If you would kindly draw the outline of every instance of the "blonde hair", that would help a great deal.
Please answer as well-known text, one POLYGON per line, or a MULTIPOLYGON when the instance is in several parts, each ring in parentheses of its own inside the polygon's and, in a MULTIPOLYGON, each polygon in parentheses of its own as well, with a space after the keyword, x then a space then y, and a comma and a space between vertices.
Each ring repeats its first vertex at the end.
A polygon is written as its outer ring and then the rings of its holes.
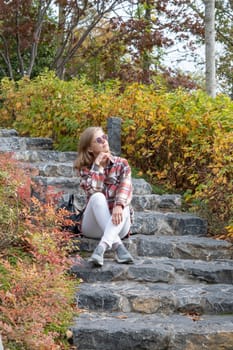
POLYGON ((94 159, 94 155, 88 150, 90 146, 94 136, 97 131, 102 131, 104 130, 100 127, 88 127, 88 128, 84 130, 80 136, 77 150, 78 154, 76 159, 74 163, 74 168, 78 170, 79 171, 82 167, 86 167, 90 168, 93 163, 94 159))

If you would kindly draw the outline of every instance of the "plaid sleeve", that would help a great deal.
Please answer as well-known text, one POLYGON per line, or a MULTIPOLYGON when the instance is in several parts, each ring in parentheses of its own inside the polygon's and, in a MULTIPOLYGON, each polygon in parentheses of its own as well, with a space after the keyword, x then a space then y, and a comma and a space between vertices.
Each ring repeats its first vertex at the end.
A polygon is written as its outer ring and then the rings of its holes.
POLYGON ((80 186, 84 190, 88 197, 94 193, 97 192, 102 192, 104 187, 104 181, 105 177, 104 172, 102 167, 98 167, 97 165, 92 165, 91 169, 85 168, 81 169, 80 172, 81 179, 80 186))
POLYGON ((122 159, 121 170, 120 183, 118 187, 116 192, 115 205, 123 205, 123 207, 130 204, 132 197, 132 186, 131 173, 131 169, 127 161, 128 160, 122 159))

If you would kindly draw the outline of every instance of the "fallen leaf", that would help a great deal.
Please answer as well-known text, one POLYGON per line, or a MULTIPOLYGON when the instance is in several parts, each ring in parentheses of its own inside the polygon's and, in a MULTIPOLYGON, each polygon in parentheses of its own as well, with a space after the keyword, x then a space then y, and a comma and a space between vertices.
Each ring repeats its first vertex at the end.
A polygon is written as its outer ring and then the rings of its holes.
POLYGON ((116 318, 121 319, 127 319, 129 317, 125 315, 118 315, 120 316, 116 316, 116 318))

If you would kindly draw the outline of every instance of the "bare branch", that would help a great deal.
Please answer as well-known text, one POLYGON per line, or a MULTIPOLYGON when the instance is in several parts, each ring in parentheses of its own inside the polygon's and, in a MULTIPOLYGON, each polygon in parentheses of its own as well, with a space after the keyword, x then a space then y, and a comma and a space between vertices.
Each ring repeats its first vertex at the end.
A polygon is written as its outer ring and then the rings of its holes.
POLYGON ((19 25, 20 27, 19 20, 19 14, 18 7, 17 5, 16 18, 16 39, 17 55, 19 62, 20 70, 22 77, 24 74, 24 62, 21 53, 21 43, 19 31, 19 25))
MULTIPOLYGON (((112 11, 116 5, 118 5, 123 2, 123 0, 119 1, 115 0, 106 8, 105 5, 105 1, 97 1, 97 7, 92 9, 92 11, 89 9, 91 15, 95 10, 96 15, 92 18, 90 24, 86 28, 84 32, 82 33, 80 38, 74 44, 75 31, 78 23, 81 23, 82 15, 86 10, 88 5, 88 1, 84 1, 84 5, 83 9, 77 8, 76 17, 75 16, 75 12, 71 19, 70 25, 67 31, 67 35, 53 64, 53 67, 56 69, 58 76, 62 77, 66 65, 72 58, 76 54, 77 50, 81 47, 85 40, 91 32, 101 20, 104 16, 112 11)), ((87 18, 84 20, 86 21, 89 19, 87 18)))
POLYGON ((32 71, 35 61, 37 54, 38 46, 40 39, 41 32, 43 23, 44 17, 48 9, 52 2, 52 0, 45 1, 45 4, 44 1, 42 0, 40 0, 39 3, 38 13, 37 20, 35 27, 35 29, 33 35, 33 41, 31 51, 30 59, 30 63, 27 71, 27 75, 30 76, 31 76, 32 71), (44 7, 43 8, 43 3, 44 3, 44 7), (47 1, 47 5, 46 3, 47 1))
POLYGON ((0 35, 0 37, 2 40, 4 48, 4 52, 0 51, 0 54, 6 64, 9 74, 10 78, 13 79, 14 79, 14 76, 12 66, 11 64, 9 52, 7 42, 3 35, 0 35))

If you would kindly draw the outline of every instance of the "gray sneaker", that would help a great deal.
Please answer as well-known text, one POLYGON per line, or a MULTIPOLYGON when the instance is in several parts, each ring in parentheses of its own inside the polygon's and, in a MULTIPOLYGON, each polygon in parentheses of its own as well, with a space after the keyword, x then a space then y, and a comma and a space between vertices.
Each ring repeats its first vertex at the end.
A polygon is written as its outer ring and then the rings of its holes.
POLYGON ((102 266, 104 261, 103 256, 104 258, 104 248, 100 245, 98 245, 95 249, 89 260, 89 261, 93 263, 97 266, 102 266))
POLYGON ((132 263, 134 262, 133 258, 126 248, 123 244, 120 244, 115 251, 116 255, 116 261, 119 263, 132 263))

